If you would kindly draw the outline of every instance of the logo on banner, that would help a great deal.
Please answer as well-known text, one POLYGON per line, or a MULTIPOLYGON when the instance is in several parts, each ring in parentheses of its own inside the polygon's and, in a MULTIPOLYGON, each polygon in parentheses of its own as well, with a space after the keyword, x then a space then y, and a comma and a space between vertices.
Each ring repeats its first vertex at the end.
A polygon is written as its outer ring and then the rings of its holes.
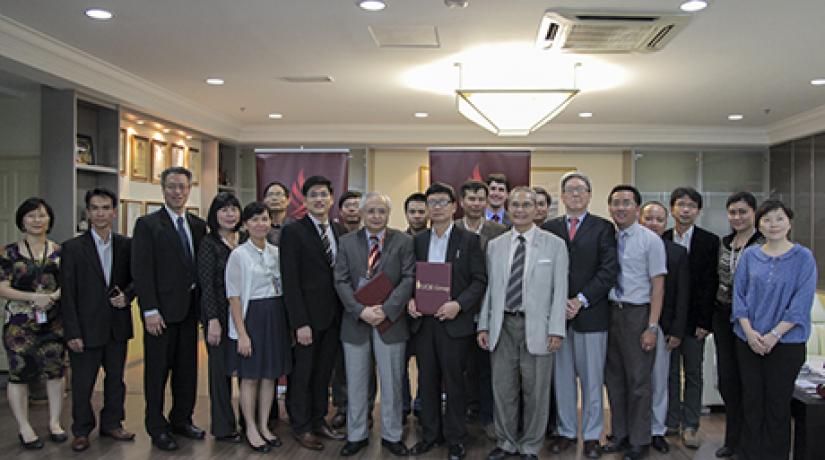
POLYGON ((306 213, 306 208, 303 202, 304 201, 304 197, 302 193, 303 185, 305 181, 305 177, 303 167, 299 172, 296 181, 292 182, 288 207, 292 209, 291 217, 295 219, 302 219, 306 213))

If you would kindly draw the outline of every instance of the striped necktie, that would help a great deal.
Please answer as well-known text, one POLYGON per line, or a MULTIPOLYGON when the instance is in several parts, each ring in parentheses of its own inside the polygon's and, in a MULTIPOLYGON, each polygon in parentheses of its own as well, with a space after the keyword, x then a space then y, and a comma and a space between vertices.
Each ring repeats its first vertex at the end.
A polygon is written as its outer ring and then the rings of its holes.
POLYGON ((381 247, 380 242, 377 236, 370 236, 370 252, 368 256, 368 263, 367 278, 372 278, 376 271, 376 269, 379 264, 381 257, 381 247))
POLYGON ((516 311, 521 307, 522 301, 522 295, 523 277, 525 257, 525 239, 523 235, 518 235, 519 242, 513 257, 508 285, 506 293, 505 306, 508 311, 516 311))
POLYGON ((333 266, 334 259, 330 241, 329 240, 327 233, 328 224, 319 224, 321 232, 321 240, 326 257, 328 262, 330 266, 333 266))

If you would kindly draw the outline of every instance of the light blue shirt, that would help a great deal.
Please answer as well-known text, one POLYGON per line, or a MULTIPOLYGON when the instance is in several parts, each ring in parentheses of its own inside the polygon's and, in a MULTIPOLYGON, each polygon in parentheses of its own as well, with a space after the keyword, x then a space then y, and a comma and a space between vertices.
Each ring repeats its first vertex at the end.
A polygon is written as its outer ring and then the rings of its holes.
POLYGON ((626 229, 617 231, 616 238, 625 238, 624 250, 619 257, 620 270, 618 276, 618 283, 622 288, 621 297, 617 296, 616 287, 612 288, 609 294, 609 300, 638 304, 649 304, 652 285, 650 279, 667 273, 666 252, 663 240, 652 231, 636 223, 635 223, 626 229))

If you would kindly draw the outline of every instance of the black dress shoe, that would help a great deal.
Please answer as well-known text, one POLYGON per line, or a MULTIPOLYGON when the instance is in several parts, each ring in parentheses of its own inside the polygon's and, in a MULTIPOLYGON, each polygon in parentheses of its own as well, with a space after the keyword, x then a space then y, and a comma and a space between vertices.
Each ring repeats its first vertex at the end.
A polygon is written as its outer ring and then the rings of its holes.
POLYGON ((589 441, 585 441, 583 447, 583 455, 587 458, 595 459, 601 457, 601 448, 598 440, 591 440, 589 441))
POLYGON ((624 456, 624 460, 638 460, 643 458, 645 454, 645 450, 644 446, 635 446, 631 445, 625 452, 624 456))
POLYGON ((462 443, 457 443, 455 444, 451 444, 448 451, 448 460, 460 460, 464 458, 466 454, 466 451, 462 443))
POLYGON ((724 445, 715 452, 715 456, 718 458, 726 458, 731 457, 735 455, 735 450, 732 448, 728 446, 724 445))
POLYGON ((415 444, 409 451, 409 455, 416 456, 424 454, 428 452, 436 446, 436 441, 430 442, 423 440, 415 444))
POLYGON ((152 438, 152 444, 161 450, 168 451, 173 451, 178 449, 178 445, 172 436, 166 433, 162 433, 152 438))
POLYGON ((669 445, 663 436, 653 436, 651 440, 651 446, 658 451, 662 453, 669 453, 669 445))
POLYGON ((33 441, 27 442, 23 438, 22 434, 18 434, 19 440, 24 449, 31 450, 43 449, 44 445, 43 441, 37 436, 33 441))
POLYGON ((62 432, 64 433, 50 433, 49 438, 52 442, 57 443, 62 443, 67 441, 68 440, 68 436, 66 432, 62 432))
POLYGON ((509 452, 502 449, 497 447, 488 454, 487 460, 503 460, 509 457, 518 455, 518 452, 509 452))
POLYGON ((392 442, 382 438, 382 446, 386 448, 390 453, 396 456, 409 456, 409 451, 405 444, 401 441, 392 442))
POLYGON ((279 436, 273 434, 274 438, 270 439, 266 438, 267 437, 262 436, 267 443, 269 445, 276 448, 282 446, 282 442, 279 436))
POLYGON ((520 458, 523 460, 538 460, 538 456, 535 454, 522 454, 520 458))
POLYGON ((215 440, 219 442, 234 443, 241 443, 242 439, 240 433, 234 432, 224 436, 215 436, 215 440))
POLYGON ((346 413, 337 412, 330 421, 330 426, 334 429, 340 429, 346 426, 347 420, 346 413))
POLYGON ((611 453, 621 452, 629 447, 629 443, 627 438, 622 438, 620 441, 614 438, 609 441, 606 445, 602 446, 601 451, 611 453))
POLYGON ((340 455, 346 457, 354 455, 369 444, 369 438, 358 441, 347 441, 344 446, 340 450, 340 455))
POLYGON ((271 449, 271 447, 269 443, 268 443, 265 439, 263 444, 257 446, 252 444, 252 443, 247 437, 247 443, 253 451, 260 453, 268 453, 271 449))
POLYGON ((184 425, 172 426, 172 432, 187 438, 196 440, 200 440, 204 439, 205 435, 205 431, 196 426, 192 424, 188 424, 184 425))

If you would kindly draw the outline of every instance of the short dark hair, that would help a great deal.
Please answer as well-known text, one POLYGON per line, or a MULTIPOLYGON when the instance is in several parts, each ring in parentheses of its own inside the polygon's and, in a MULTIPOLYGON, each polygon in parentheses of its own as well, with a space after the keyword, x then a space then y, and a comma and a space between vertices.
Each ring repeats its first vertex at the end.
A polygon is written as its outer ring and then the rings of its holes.
POLYGON ((178 166, 173 166, 163 170, 161 174, 161 185, 165 184, 167 179, 169 175, 174 174, 181 174, 186 176, 189 183, 191 184, 192 176, 191 171, 184 167, 178 166))
POLYGON ((330 194, 330 195, 334 195, 333 187, 331 181, 325 177, 320 175, 313 175, 306 179, 302 187, 302 193, 305 198, 312 187, 319 186, 325 186, 330 194))
POLYGON ((550 194, 545 188, 539 186, 535 186, 531 188, 537 196, 540 195, 544 196, 546 198, 548 207, 552 205, 552 198, 550 194))
POLYGON ((243 209, 241 216, 241 221, 245 223, 252 218, 262 213, 269 213, 268 209, 263 203, 258 201, 254 201, 246 205, 243 209))
POLYGON ((455 202, 456 198, 454 190, 452 186, 448 184, 441 182, 433 182, 427 189, 425 193, 426 198, 428 198, 434 194, 447 194, 449 197, 451 202, 455 202))
POLYGON ((349 190, 342 194, 338 201, 338 208, 342 208, 345 201, 352 198, 356 198, 360 200, 362 196, 362 192, 355 190, 349 190))
POLYGON ((791 222, 794 216, 794 211, 787 206, 781 201, 776 199, 769 199, 764 201, 757 211, 756 210, 755 220, 757 228, 762 217, 766 214, 773 211, 781 209, 786 215, 791 222))
POLYGON ((608 204, 610 203, 613 194, 618 192, 627 191, 632 192, 636 204, 638 207, 641 203, 641 195, 637 188, 629 184, 621 184, 613 187, 611 191, 608 196, 608 204))
POLYGON ((411 202, 421 202, 426 204, 426 196, 422 193, 416 192, 411 194, 405 199, 404 204, 404 211, 407 211, 411 202))
POLYGON ((466 197, 467 193, 470 192, 476 193, 480 190, 485 190, 485 196, 489 196, 489 188, 487 184, 483 182, 476 180, 468 180, 461 185, 460 190, 460 196, 462 199, 466 197))
MULTIPOLYGON (((207 218, 207 224, 210 230, 213 234, 217 234, 220 229, 220 225, 217 219, 217 214, 220 209, 230 206, 235 207, 240 211, 242 208, 238 199, 230 192, 223 191, 218 193, 213 199, 208 211, 207 218)), ((240 228, 241 223, 240 218, 233 230, 236 231, 240 228)))
POLYGON ((757 200, 755 196, 751 193, 746 191, 742 191, 730 195, 726 201, 726 208, 730 207, 733 204, 742 201, 749 207, 753 210, 757 210, 757 200))
POLYGON ((664 204, 657 200, 652 200, 644 203, 639 209, 643 210, 647 207, 653 205, 658 206, 665 210, 666 215, 669 212, 667 207, 664 204))
POLYGON ((118 200, 116 194, 110 190, 102 187, 98 187, 87 191, 84 198, 86 208, 88 209, 90 205, 91 198, 96 196, 109 198, 111 200, 113 209, 117 208, 118 200))
POLYGON ((503 183, 509 192, 511 186, 506 175, 502 173, 491 173, 488 174, 485 182, 489 187, 493 181, 494 182, 503 183))
POLYGON ((263 194, 266 195, 271 187, 275 186, 279 186, 283 191, 286 197, 289 198, 290 194, 290 193, 286 185, 279 181, 273 181, 266 185, 266 186, 263 191, 263 194))
POLYGON ((44 207, 49 217, 49 224, 47 230, 47 234, 51 231, 54 225, 54 213, 52 208, 44 199, 37 197, 30 197, 23 201, 16 210, 16 226, 21 232, 25 232, 25 227, 23 224, 23 219, 26 214, 39 208, 44 207))
POLYGON ((592 192, 592 188, 591 183, 589 177, 582 173, 577 171, 571 171, 563 175, 560 181, 560 187, 563 192, 566 185, 568 181, 575 178, 585 182, 588 192, 592 192))
POLYGON ((702 209, 703 205, 703 200, 701 194, 695 189, 691 187, 682 186, 674 189, 670 196, 670 206, 673 207, 676 201, 684 197, 687 197, 691 200, 697 203, 698 209, 702 209))

